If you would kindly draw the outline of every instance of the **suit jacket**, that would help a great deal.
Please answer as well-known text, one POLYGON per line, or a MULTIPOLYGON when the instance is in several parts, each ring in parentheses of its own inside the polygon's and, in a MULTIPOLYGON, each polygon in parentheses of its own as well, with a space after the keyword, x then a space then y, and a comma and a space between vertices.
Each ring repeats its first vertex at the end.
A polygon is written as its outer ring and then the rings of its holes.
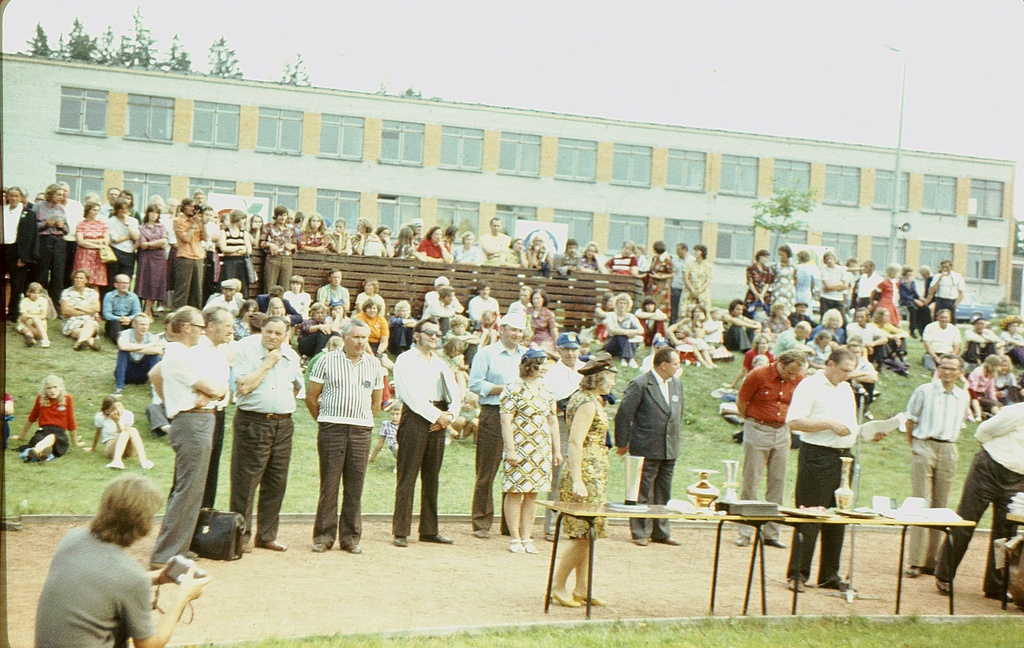
POLYGON ((39 245, 38 222, 34 211, 26 204, 18 223, 16 246, 19 260, 28 265, 37 263, 40 255, 39 245))
POLYGON ((680 438, 681 418, 684 407, 683 388, 680 380, 673 376, 668 382, 670 402, 666 403, 653 370, 635 377, 627 386, 615 417, 615 442, 617 447, 628 447, 631 455, 660 460, 673 460, 678 458, 680 438))

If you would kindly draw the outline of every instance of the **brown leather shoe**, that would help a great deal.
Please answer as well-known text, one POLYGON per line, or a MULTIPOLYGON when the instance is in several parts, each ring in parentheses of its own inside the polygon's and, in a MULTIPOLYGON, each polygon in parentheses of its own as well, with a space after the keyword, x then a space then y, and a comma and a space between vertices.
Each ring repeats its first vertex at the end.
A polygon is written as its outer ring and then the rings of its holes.
POLYGON ((257 548, 265 549, 277 552, 283 552, 287 551, 287 546, 274 540, 275 541, 263 542, 256 541, 253 545, 257 548))

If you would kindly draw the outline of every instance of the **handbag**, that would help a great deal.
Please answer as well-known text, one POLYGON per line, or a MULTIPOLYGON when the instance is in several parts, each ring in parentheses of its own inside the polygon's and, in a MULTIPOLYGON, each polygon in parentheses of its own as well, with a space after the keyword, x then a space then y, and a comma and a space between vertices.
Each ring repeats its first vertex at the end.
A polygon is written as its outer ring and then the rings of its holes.
POLYGON ((245 258, 245 266, 248 280, 249 284, 255 284, 258 280, 258 276, 254 267, 251 257, 247 255, 245 258))
POLYGON ((244 518, 239 513, 220 511, 209 508, 201 508, 190 549, 201 557, 216 560, 236 560, 242 558, 243 538, 245 527, 244 518))
POLYGON ((101 262, 105 264, 118 262, 118 258, 111 247, 111 246, 104 244, 99 249, 99 254, 101 262))

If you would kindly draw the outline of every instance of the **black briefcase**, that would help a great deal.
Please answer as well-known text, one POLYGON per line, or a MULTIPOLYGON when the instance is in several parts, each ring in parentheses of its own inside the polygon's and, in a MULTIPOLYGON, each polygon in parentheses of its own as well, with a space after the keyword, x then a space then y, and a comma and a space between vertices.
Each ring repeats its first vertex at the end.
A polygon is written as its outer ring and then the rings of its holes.
POLYGON ((200 512, 190 549, 201 557, 216 560, 236 560, 242 557, 244 526, 244 518, 240 514, 207 508, 203 508, 200 512))

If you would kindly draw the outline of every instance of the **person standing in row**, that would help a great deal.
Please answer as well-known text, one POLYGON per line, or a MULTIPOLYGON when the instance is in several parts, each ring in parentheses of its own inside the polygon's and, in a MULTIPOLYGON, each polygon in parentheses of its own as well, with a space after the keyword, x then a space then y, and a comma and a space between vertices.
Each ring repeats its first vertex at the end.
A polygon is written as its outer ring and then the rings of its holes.
POLYGON ((330 550, 337 538, 342 550, 352 554, 361 554, 361 500, 373 428, 373 418, 381 409, 384 375, 380 363, 368 350, 369 327, 361 320, 350 319, 341 330, 343 344, 341 349, 324 354, 312 367, 306 392, 306 405, 318 425, 317 445, 319 460, 320 488, 313 534, 313 552, 320 553, 330 550), (339 482, 344 489, 340 518, 338 513, 339 482))
MULTIPOLYGON (((566 406, 570 396, 578 390, 582 375, 577 371, 585 365, 579 358, 581 344, 578 334, 571 332, 560 334, 556 342, 560 357, 560 361, 554 364, 544 376, 544 384, 552 393, 556 401, 556 413, 559 429, 560 447, 564 457, 568 450, 569 429, 566 420, 566 406)), ((550 542, 554 540, 554 534, 556 514, 550 509, 545 509, 544 519, 545 531, 545 539, 550 542)), ((557 499, 557 490, 564 462, 552 464, 552 491, 548 493, 548 499, 557 499)))
POLYGON ((176 257, 174 269, 173 305, 177 309, 187 305, 198 309, 202 308, 201 297, 201 290, 203 282, 203 264, 205 256, 202 246, 203 230, 202 217, 196 215, 196 207, 192 199, 184 198, 179 205, 178 213, 173 222, 173 228, 176 240, 176 257))
POLYGON ((64 207, 61 203, 63 190, 59 184, 51 184, 46 189, 43 200, 36 203, 34 210, 36 216, 38 229, 39 255, 35 280, 47 289, 53 304, 59 303, 65 284, 64 274, 67 257, 64 236, 70 231, 64 207))
MULTIPOLYGON (((638 503, 666 504, 671 498, 671 487, 675 464, 679 454, 681 419, 684 408, 683 386, 676 374, 680 367, 679 352, 666 346, 655 352, 652 370, 636 377, 628 385, 619 406, 615 419, 615 443, 619 455, 644 456, 638 503)), ((633 518, 629 521, 634 544, 645 546, 652 542, 678 547, 680 542, 671 537, 670 521, 633 518)))
POLYGON ((446 429, 459 414, 461 406, 458 387, 454 374, 437 352, 441 334, 439 324, 430 318, 419 321, 414 329, 415 346, 399 356, 395 363, 394 372, 396 393, 404 405, 398 430, 397 482, 393 523, 394 546, 407 547, 411 524, 413 500, 416 478, 421 474, 421 503, 419 519, 419 541, 451 545, 454 541, 438 533, 437 510, 438 478, 444 455, 446 429))
MULTIPOLYGON (((230 367, 229 352, 229 344, 233 336, 234 318, 226 308, 217 307, 203 311, 206 327, 196 346, 198 354, 203 357, 216 358, 217 365, 230 367)), ((230 393, 212 403, 215 419, 211 445, 210 458, 202 502, 202 508, 214 508, 216 499, 219 477, 219 469, 225 435, 225 410, 230 401, 230 393)))
POLYGON ((284 551, 288 548, 277 540, 280 510, 286 490, 294 429, 292 415, 296 409, 295 398, 303 386, 299 356, 286 342, 290 329, 289 321, 282 317, 271 317, 265 321, 260 337, 254 335, 239 342, 235 347, 234 370, 236 378, 236 410, 233 421, 233 440, 230 472, 231 476, 230 510, 243 515, 245 522, 244 543, 275 551, 284 551), (256 534, 252 532, 252 515, 257 486, 260 490, 256 534))

